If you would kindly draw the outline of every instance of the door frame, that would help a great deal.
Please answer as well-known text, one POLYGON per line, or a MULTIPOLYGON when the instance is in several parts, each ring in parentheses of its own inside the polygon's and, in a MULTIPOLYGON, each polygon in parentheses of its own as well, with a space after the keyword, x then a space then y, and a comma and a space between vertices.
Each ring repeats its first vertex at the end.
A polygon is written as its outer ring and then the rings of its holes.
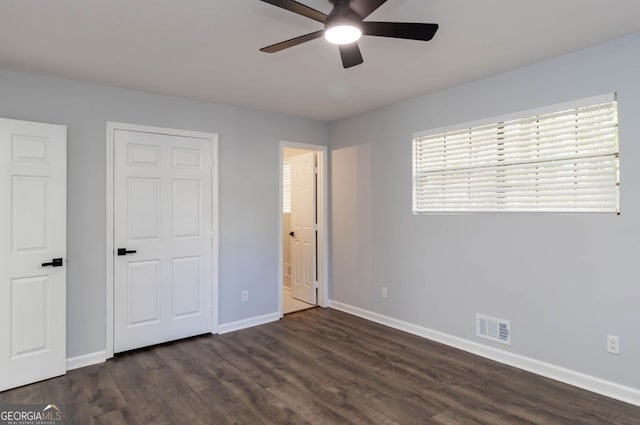
POLYGON ((279 231, 278 252, 279 263, 278 270, 278 301, 280 318, 284 316, 283 309, 284 256, 283 217, 283 163, 284 157, 283 152, 284 148, 293 148, 314 151, 317 155, 318 167, 317 182, 317 219, 318 223, 317 246, 316 254, 317 258, 318 288, 317 305, 324 308, 329 307, 329 300, 328 291, 329 285, 328 248, 329 244, 328 221, 328 150, 326 146, 284 141, 279 142, 279 181, 278 226, 279 231))
POLYGON ((115 225, 114 202, 114 139, 116 130, 152 133, 167 135, 198 138, 210 140, 211 144, 212 160, 211 186, 212 190, 211 198, 212 234, 212 280, 211 284, 212 290, 212 326, 211 333, 215 335, 218 331, 219 316, 218 299, 218 245, 219 241, 218 214, 218 175, 219 171, 218 150, 218 134, 211 133, 141 125, 115 122, 106 122, 106 280, 105 284, 106 292, 106 359, 114 357, 114 255, 114 233, 115 225))

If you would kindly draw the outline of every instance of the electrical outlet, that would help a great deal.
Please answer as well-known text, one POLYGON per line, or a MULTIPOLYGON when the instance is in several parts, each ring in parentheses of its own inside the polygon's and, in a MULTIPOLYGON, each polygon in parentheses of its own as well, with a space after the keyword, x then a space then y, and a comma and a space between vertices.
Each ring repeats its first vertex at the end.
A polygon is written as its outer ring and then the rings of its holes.
POLYGON ((387 298, 387 287, 383 287, 385 286, 381 287, 381 297, 383 298, 387 298))
POLYGON ((243 290, 242 293, 242 302, 248 302, 249 298, 249 294, 248 290, 243 290))
POLYGON ((620 340, 618 336, 607 335, 607 351, 610 353, 620 355, 620 340))

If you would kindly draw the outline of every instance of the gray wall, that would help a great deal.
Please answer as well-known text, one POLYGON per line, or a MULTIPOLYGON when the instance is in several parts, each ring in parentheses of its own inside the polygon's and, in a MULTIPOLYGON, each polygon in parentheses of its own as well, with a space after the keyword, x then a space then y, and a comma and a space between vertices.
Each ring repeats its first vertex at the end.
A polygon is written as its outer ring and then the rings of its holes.
POLYGON ((332 299, 466 339, 491 345, 475 337, 475 313, 482 313, 512 320, 512 346, 499 348, 640 389, 640 201, 640 33, 556 59, 414 99, 331 124, 332 202, 332 299), (411 215, 411 133, 615 91, 619 97, 622 215, 411 215), (605 334, 621 336, 622 357, 606 353, 605 334), (388 299, 380 299, 380 286, 388 286, 388 299))
POLYGON ((278 311, 278 250, 278 223, 281 210, 278 200, 279 165, 279 140, 326 145, 328 141, 328 125, 322 122, 209 103, 192 101, 0 70, 0 117, 68 125, 68 326, 68 357, 105 350, 105 213, 106 121, 112 121, 219 133, 219 300, 221 324, 278 311), (241 303, 242 289, 250 290, 250 302, 241 303))

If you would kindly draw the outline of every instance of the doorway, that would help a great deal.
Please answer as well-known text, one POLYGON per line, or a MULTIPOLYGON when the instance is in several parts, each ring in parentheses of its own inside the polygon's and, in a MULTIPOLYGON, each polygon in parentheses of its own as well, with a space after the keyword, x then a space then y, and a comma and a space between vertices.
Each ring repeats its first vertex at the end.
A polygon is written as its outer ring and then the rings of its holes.
POLYGON ((303 310, 317 306, 325 307, 327 302, 326 223, 326 148, 310 145, 287 142, 281 142, 280 157, 281 182, 280 187, 280 253, 281 261, 279 286, 281 315, 303 310))

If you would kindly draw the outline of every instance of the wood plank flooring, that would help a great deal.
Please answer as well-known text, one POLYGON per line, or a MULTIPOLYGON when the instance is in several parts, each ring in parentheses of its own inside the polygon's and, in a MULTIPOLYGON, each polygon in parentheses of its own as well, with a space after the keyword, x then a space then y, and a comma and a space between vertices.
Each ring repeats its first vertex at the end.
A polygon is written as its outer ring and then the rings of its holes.
POLYGON ((282 321, 223 335, 203 336, 122 354, 104 364, 71 371, 66 376, 0 393, 0 403, 55 403, 62 406, 66 425, 104 425, 127 424, 137 425, 282 424, 368 424, 505 425, 529 424, 590 425, 640 425, 640 408, 607 398, 465 353, 442 345, 333 310, 316 308, 286 316, 282 321))

